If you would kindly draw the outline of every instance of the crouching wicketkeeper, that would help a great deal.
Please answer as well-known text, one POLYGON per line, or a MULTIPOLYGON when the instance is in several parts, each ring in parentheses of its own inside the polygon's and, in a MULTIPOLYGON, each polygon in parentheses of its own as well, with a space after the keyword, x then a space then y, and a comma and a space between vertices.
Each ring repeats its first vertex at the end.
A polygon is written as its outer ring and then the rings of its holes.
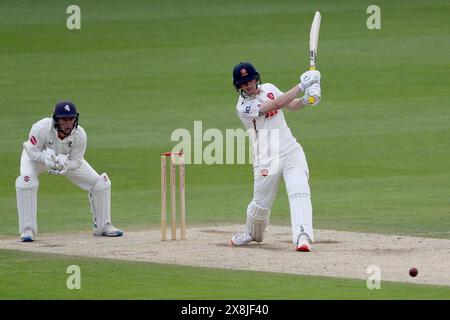
POLYGON ((23 149, 20 166, 20 175, 16 180, 16 185, 17 206, 19 218, 19 227, 20 239, 25 242, 33 241, 37 230, 37 192, 39 184, 38 176, 45 171, 51 174, 65 176, 77 186, 88 192, 91 210, 94 220, 94 235, 115 237, 124 235, 122 231, 114 227, 111 222, 111 183, 106 173, 98 174, 88 163, 84 158, 87 142, 87 137, 83 128, 78 125, 79 114, 71 101, 61 101, 55 105, 52 118, 45 118, 35 123, 32 127, 27 141, 23 143, 23 149))

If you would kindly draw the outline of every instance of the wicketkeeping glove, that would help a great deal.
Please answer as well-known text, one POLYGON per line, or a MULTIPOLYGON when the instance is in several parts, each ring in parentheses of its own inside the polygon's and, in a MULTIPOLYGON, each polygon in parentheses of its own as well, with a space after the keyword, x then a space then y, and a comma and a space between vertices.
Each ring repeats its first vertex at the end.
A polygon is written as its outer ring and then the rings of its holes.
POLYGON ((51 156, 52 159, 56 165, 56 167, 54 168, 49 168, 48 172, 51 174, 58 175, 65 175, 68 169, 68 163, 67 165, 68 156, 63 154, 59 154, 61 155, 55 156, 56 155, 51 156))
POLYGON ((64 175, 67 172, 68 168, 68 156, 64 154, 59 154, 56 158, 57 162, 60 166, 62 168, 58 169, 60 170, 60 175, 64 175))
POLYGON ((57 161, 57 159, 54 153, 52 154, 50 153, 45 159, 45 166, 50 170, 58 170, 62 169, 62 167, 57 161))

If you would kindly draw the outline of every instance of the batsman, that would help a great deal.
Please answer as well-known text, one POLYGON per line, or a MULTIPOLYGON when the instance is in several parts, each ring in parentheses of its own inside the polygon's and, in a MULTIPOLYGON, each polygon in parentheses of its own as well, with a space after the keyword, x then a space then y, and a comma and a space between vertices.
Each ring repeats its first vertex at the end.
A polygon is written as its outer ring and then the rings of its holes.
POLYGON ((234 235, 230 241, 231 246, 241 246, 246 245, 253 241, 262 242, 266 228, 269 223, 271 208, 277 192, 281 176, 283 176, 289 200, 292 235, 292 242, 295 246, 295 250, 301 252, 311 252, 311 245, 314 241, 312 215, 311 193, 309 183, 309 171, 305 155, 302 147, 294 137, 285 120, 283 109, 294 111, 300 110, 307 106, 315 106, 321 101, 320 72, 316 70, 315 65, 317 54, 317 45, 320 22, 320 13, 316 12, 310 32, 310 70, 303 73, 300 77, 300 82, 285 93, 281 92, 276 86, 270 83, 262 84, 260 74, 250 62, 242 62, 236 65, 233 70, 233 84, 239 95, 236 110, 238 116, 249 133, 252 142, 254 186, 253 191, 253 197, 248 206, 245 231, 234 235), (297 97, 300 92, 304 93, 302 97, 297 97))
POLYGON ((59 101, 54 108, 52 117, 47 117, 33 124, 27 141, 23 142, 23 149, 20 164, 20 175, 15 181, 19 226, 20 240, 24 242, 32 242, 38 231, 37 218, 37 193, 39 185, 39 175, 44 172, 59 176, 64 176, 80 188, 87 191, 94 222, 93 228, 95 236, 104 236, 115 237, 123 235, 123 231, 114 227, 111 222, 111 181, 106 173, 98 174, 84 158, 87 144, 87 136, 84 130, 78 123, 79 115, 73 101, 59 101))
POLYGON ((282 109, 297 111, 309 105, 308 100, 314 96, 314 106, 320 102, 321 92, 320 85, 320 72, 315 70, 303 73, 300 78, 300 83, 285 93, 281 92, 275 85, 268 83, 261 84, 260 74, 251 63, 243 62, 235 66, 233 73, 233 84, 240 94, 236 108, 237 114, 247 130, 252 140, 253 153, 254 187, 253 198, 247 208, 246 230, 233 236, 230 242, 234 246, 246 245, 252 241, 262 242, 271 212, 271 207, 276 195, 281 176, 283 176, 289 198, 292 230, 292 241, 297 251, 310 251, 313 240, 312 209, 308 179, 309 175, 308 167, 302 147, 296 140, 286 122, 282 109), (299 92, 304 92, 303 97, 297 98, 299 92))

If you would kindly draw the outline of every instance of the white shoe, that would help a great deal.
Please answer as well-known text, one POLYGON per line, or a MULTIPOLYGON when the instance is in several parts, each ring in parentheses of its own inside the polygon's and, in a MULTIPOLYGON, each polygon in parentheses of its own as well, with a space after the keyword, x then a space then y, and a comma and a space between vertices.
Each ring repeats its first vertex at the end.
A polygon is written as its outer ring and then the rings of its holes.
POLYGON ((99 231, 96 229, 94 229, 94 236, 100 236, 115 237, 119 237, 123 235, 123 231, 114 227, 112 224, 108 223, 109 224, 106 224, 103 231, 99 231))
POLYGON ((34 239, 34 234, 32 230, 31 229, 27 229, 23 231, 20 237, 20 240, 23 242, 32 242, 34 239))
POLYGON ((311 242, 307 234, 305 233, 301 233, 298 238, 297 245, 296 244, 295 250, 301 252, 310 252, 311 250, 311 246, 310 244, 311 242))
POLYGON ((241 246, 249 244, 252 241, 254 241, 253 237, 248 233, 247 232, 243 232, 235 235, 234 235, 230 241, 231 246, 241 246))

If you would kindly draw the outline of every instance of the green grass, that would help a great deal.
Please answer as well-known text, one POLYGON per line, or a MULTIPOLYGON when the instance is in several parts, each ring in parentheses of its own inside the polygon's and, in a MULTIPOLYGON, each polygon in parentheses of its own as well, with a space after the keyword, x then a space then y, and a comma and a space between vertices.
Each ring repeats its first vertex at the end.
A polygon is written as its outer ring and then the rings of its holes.
MULTIPOLYGON (((124 229, 155 227, 159 221, 160 190, 159 153, 172 149, 171 132, 179 127, 193 130, 194 121, 203 120, 203 128, 232 129, 243 128, 235 114, 236 94, 231 84, 231 70, 236 63, 246 59, 253 62, 262 74, 262 79, 286 90, 293 86, 307 66, 309 28, 315 9, 322 13, 318 66, 322 73, 323 100, 319 106, 296 113, 286 113, 287 122, 305 150, 310 169, 315 228, 416 235, 449 238, 450 178, 450 111, 448 107, 450 32, 448 0, 377 1, 382 13, 382 29, 373 31, 366 29, 366 9, 372 2, 355 0, 300 3, 294 0, 264 1, 190 1, 137 0, 131 5, 124 1, 76 1, 81 8, 81 31, 66 30, 66 8, 73 2, 44 0, 38 2, 5 0, 0 3, 0 60, 2 75, 0 82, 0 235, 17 235, 17 221, 14 182, 18 174, 21 146, 33 122, 50 115, 55 101, 72 98, 80 111, 80 123, 88 134, 87 160, 98 172, 107 172, 113 183, 113 222, 124 229)), ((252 172, 250 165, 188 165, 187 170, 187 225, 217 223, 244 223, 246 207, 252 196, 252 172)), ((90 229, 91 221, 86 194, 62 178, 42 175, 40 179, 38 220, 40 233, 90 229)), ((289 204, 282 184, 272 210, 272 223, 289 225, 289 204)))
POLYGON ((0 250, 0 277, 3 281, 0 287, 0 299, 161 299, 166 300, 171 299, 206 300, 210 299, 223 300, 255 300, 346 299, 450 299, 450 288, 446 287, 417 285, 389 282, 381 282, 381 289, 367 289, 365 280, 342 279, 326 277, 315 277, 259 272, 253 272, 206 268, 185 267, 147 263, 114 261, 105 259, 93 259, 32 253, 19 253, 7 250, 0 250), (81 289, 68 289, 66 284, 68 279, 73 273, 67 274, 66 271, 69 265, 76 265, 80 267, 80 281, 81 289), (16 288, 27 288, 25 292, 16 288))

